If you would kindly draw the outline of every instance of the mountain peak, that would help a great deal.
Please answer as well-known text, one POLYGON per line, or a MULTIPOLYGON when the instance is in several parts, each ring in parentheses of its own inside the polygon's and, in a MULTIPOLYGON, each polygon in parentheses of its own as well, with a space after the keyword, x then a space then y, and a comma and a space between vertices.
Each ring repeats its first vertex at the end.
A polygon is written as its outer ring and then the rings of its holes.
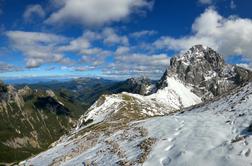
POLYGON ((206 46, 201 44, 198 44, 193 46, 189 49, 192 50, 206 50, 210 48, 206 46))
POLYGON ((196 45, 192 47, 189 50, 183 54, 181 54, 172 58, 171 59, 170 63, 171 69, 177 68, 178 63, 182 63, 187 66, 191 66, 195 65, 199 63, 205 62, 211 66, 212 66, 214 70, 220 70, 223 66, 225 64, 224 59, 220 54, 211 48, 206 46, 200 45, 196 45))
POLYGON ((217 52, 211 48, 201 45, 195 45, 183 54, 171 58, 170 62, 170 66, 167 70, 159 82, 158 88, 163 88, 167 86, 167 77, 176 77, 184 83, 190 85, 194 87, 193 91, 204 99, 208 99, 222 94, 240 85, 249 80, 251 76, 251 72, 245 69, 236 67, 235 65, 226 64, 222 55, 217 52))

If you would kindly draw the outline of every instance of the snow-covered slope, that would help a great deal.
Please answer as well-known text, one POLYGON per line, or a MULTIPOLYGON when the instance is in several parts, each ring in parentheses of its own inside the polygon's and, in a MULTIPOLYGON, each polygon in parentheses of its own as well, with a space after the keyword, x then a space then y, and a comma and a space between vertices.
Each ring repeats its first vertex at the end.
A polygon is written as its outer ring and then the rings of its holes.
MULTIPOLYGON (((165 73, 157 85, 156 92, 148 96, 144 96, 127 93, 112 95, 100 98, 89 110, 87 115, 82 115, 78 128, 84 123, 93 121, 95 123, 105 120, 111 120, 111 115, 112 117, 121 110, 125 110, 124 112, 131 110, 127 107, 133 103, 135 103, 135 108, 131 108, 132 112, 139 114, 146 114, 143 116, 153 116, 169 114, 171 112, 195 105, 213 98, 219 95, 227 92, 247 82, 252 74, 250 71, 231 65, 225 64, 223 57, 211 48, 200 45, 196 45, 185 53, 171 58, 170 67, 165 73), (131 99, 127 101, 127 95, 131 99)), ((136 82, 138 81, 133 79, 132 82, 136 82)))
POLYGON ((54 147, 36 157, 23 162, 21 165, 50 165, 80 165, 93 163, 99 165, 128 165, 173 165, 177 166, 184 165, 192 166, 201 165, 213 166, 220 165, 236 166, 239 165, 244 166, 249 165, 252 161, 251 155, 252 141, 251 133, 249 129, 252 117, 252 85, 251 83, 235 91, 231 95, 225 96, 208 103, 193 108, 182 113, 178 113, 168 116, 155 117, 143 120, 130 122, 126 124, 122 124, 118 122, 98 124, 84 128, 68 137, 64 138, 54 147))
POLYGON ((148 98, 156 99, 159 102, 167 104, 176 109, 178 109, 188 107, 197 104, 201 102, 201 98, 192 92, 192 87, 188 86, 187 86, 180 81, 180 80, 175 77, 167 77, 166 81, 167 85, 168 86, 163 89, 160 89, 155 93, 149 96, 148 98))
POLYGON ((169 117, 153 118, 154 119, 144 121, 141 125, 146 127, 149 132, 149 136, 158 139, 158 143, 154 145, 153 149, 144 165, 172 165, 176 166, 181 165, 206 165, 217 166, 215 165, 241 166, 250 165, 252 161, 251 155, 252 141, 251 135, 252 133, 250 126, 252 122, 252 84, 250 83, 238 92, 197 108, 192 109, 188 112, 169 117))
POLYGON ((166 81, 168 85, 165 89, 160 89, 155 93, 148 96, 144 96, 136 94, 127 93, 125 92, 120 94, 108 95, 102 96, 95 104, 91 106, 87 114, 82 116, 80 119, 80 122, 77 128, 78 130, 84 122, 91 121, 94 123, 97 123, 105 120, 108 121, 108 120, 112 121, 115 116, 119 116, 123 113, 131 112, 135 115, 145 117, 152 116, 165 115, 180 109, 201 103, 201 99, 195 94, 191 91, 192 87, 184 85, 181 81, 174 77, 168 77, 166 81))
POLYGON ((182 56, 172 58, 170 70, 165 72, 163 76, 155 88, 156 92, 148 96, 144 96, 136 94, 124 93, 109 95, 104 95, 91 106, 87 113, 81 117, 77 126, 69 135, 64 136, 49 150, 35 157, 23 162, 21 165, 62 165, 86 165, 90 164, 99 165, 193 165, 235 165, 239 164, 246 165, 252 161, 248 156, 250 155, 250 143, 251 139, 246 131, 252 117, 252 83, 248 83, 251 78, 251 72, 234 66, 226 65, 222 57, 210 48, 197 45, 192 48, 182 56), (245 83, 247 85, 241 88, 245 83))

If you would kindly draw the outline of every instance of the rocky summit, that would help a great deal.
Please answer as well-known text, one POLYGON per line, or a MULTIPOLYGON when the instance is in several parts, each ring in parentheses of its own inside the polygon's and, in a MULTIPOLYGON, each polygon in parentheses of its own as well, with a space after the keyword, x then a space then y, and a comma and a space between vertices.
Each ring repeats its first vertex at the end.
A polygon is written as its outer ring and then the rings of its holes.
POLYGON ((239 67, 235 65, 226 64, 223 57, 218 53, 212 49, 208 47, 201 45, 196 45, 191 48, 185 53, 171 58, 169 67, 166 71, 161 79, 158 84, 158 88, 163 88, 167 86, 166 78, 172 76, 176 77, 186 84, 189 84, 193 86, 193 92, 199 96, 204 100, 208 100, 216 96, 220 95, 245 83, 252 79, 252 72, 243 68, 239 67))

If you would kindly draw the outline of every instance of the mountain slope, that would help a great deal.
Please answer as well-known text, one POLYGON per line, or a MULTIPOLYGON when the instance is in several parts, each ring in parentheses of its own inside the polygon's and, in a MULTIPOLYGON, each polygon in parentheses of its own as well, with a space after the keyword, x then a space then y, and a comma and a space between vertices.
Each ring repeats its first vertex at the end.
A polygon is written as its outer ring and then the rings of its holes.
POLYGON ((156 117, 138 121, 133 121, 127 124, 123 124, 113 122, 93 125, 94 126, 85 127, 73 133, 68 137, 63 138, 56 146, 32 159, 25 161, 25 165, 40 165, 40 163, 46 161, 45 165, 76 165, 92 163, 99 165, 105 163, 109 165, 134 165, 143 163, 143 165, 207 165, 211 166, 220 165, 249 165, 252 161, 250 155, 252 138, 250 136, 251 132, 250 128, 252 115, 252 85, 251 83, 237 90, 232 94, 221 98, 215 101, 207 103, 202 106, 190 109, 182 113, 178 113, 168 116, 156 117))
POLYGON ((63 82, 52 81, 34 84, 30 84, 29 87, 24 85, 16 85, 17 89, 12 86, 4 85, 1 81, 0 86, 0 144, 0 164, 13 162, 22 160, 48 148, 48 146, 59 138, 73 127, 78 119, 88 108, 96 100, 103 94, 118 93, 124 91, 128 91, 136 93, 144 92, 146 85, 150 85, 151 81, 145 78, 132 78, 125 81, 118 82, 95 78, 80 78, 69 81, 63 82))
MULTIPOLYGON (((170 66, 166 71, 156 86, 156 92, 148 96, 144 96, 128 94, 134 100, 141 100, 137 103, 144 103, 145 107, 140 108, 140 114, 145 114, 149 116, 162 115, 200 103, 211 99, 222 94, 227 93, 231 90, 251 80, 252 76, 252 72, 248 70, 232 65, 226 64, 222 56, 210 48, 200 45, 196 45, 184 54, 171 58, 170 66), (151 108, 147 110, 147 112, 145 108, 151 108)), ((104 117, 99 121, 102 121, 105 116, 112 114, 118 110, 118 107, 114 108, 115 100, 120 99, 117 103, 120 107, 124 107, 119 103, 127 102, 129 101, 122 100, 124 94, 113 95, 109 97, 110 101, 106 100, 105 104, 101 105, 98 108, 95 103, 88 111, 88 115, 81 116, 82 121, 92 120, 96 118, 91 115, 104 117)), ((125 107, 126 111, 127 107, 125 107)))
MULTIPOLYGON (((145 95, 146 94, 151 93, 151 89, 156 82, 144 77, 136 78, 130 78, 124 81, 116 81, 108 80, 100 78, 94 78, 82 77, 84 78, 79 78, 68 81, 62 82, 55 82, 57 81, 39 83, 35 84, 30 84, 29 87, 36 89, 44 89, 42 90, 51 89, 57 94, 63 97, 68 98, 71 100, 80 102, 83 106, 87 108, 93 104, 101 95, 106 94, 115 94, 123 92, 127 92, 132 93, 145 95)), ((20 84, 22 85, 15 85, 19 88, 22 88, 26 85, 20 84)))
POLYGON ((38 90, 33 90, 28 87, 27 86, 17 91, 14 87, 1 84, 0 101, 0 163, 10 163, 22 160, 30 156, 48 148, 48 146, 73 127, 74 124, 78 117, 76 115, 79 111, 83 111, 81 107, 75 106, 75 104, 56 96, 53 91, 48 90, 44 91, 38 90))
POLYGON ((250 141, 250 126, 252 99, 252 83, 249 82, 251 78, 251 72, 245 69, 226 64, 221 56, 210 48, 197 45, 193 47, 186 53, 172 59, 170 69, 166 71, 161 79, 156 86, 156 92, 147 96, 128 93, 122 93, 110 95, 104 95, 98 99, 80 119, 76 128, 56 142, 54 147, 32 158, 21 163, 21 165, 39 165, 43 162, 46 165, 105 165, 148 165, 203 165, 207 163, 209 165, 223 165, 225 162, 234 165, 241 163, 245 165, 251 162, 251 159, 245 157, 250 155, 250 147, 248 141, 250 141), (207 65, 206 69, 202 68, 207 65))

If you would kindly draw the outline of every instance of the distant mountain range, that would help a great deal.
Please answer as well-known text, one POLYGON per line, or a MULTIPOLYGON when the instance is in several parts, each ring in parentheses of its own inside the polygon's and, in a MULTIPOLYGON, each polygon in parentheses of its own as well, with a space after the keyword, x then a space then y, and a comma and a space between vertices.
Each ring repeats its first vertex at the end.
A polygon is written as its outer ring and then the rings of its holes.
POLYGON ((62 135, 67 133, 71 128, 75 126, 77 121, 98 98, 103 94, 119 93, 125 91, 135 93, 143 93, 145 84, 150 85, 152 81, 144 78, 131 79, 119 82, 97 78, 79 78, 61 82, 63 81, 56 81, 42 82, 26 85, 27 84, 5 85, 2 81, 0 84, 0 145, 1 149, 0 154, 0 163, 11 163, 22 160, 32 155, 47 149, 49 145, 58 139, 62 135))
POLYGON ((4 77, 6 78, 1 78, 3 82, 4 81, 7 84, 12 84, 16 85, 23 84, 27 85, 30 84, 45 83, 50 82, 63 82, 72 80, 74 78, 69 78, 59 77, 55 78, 51 77, 30 77, 20 78, 4 77))

